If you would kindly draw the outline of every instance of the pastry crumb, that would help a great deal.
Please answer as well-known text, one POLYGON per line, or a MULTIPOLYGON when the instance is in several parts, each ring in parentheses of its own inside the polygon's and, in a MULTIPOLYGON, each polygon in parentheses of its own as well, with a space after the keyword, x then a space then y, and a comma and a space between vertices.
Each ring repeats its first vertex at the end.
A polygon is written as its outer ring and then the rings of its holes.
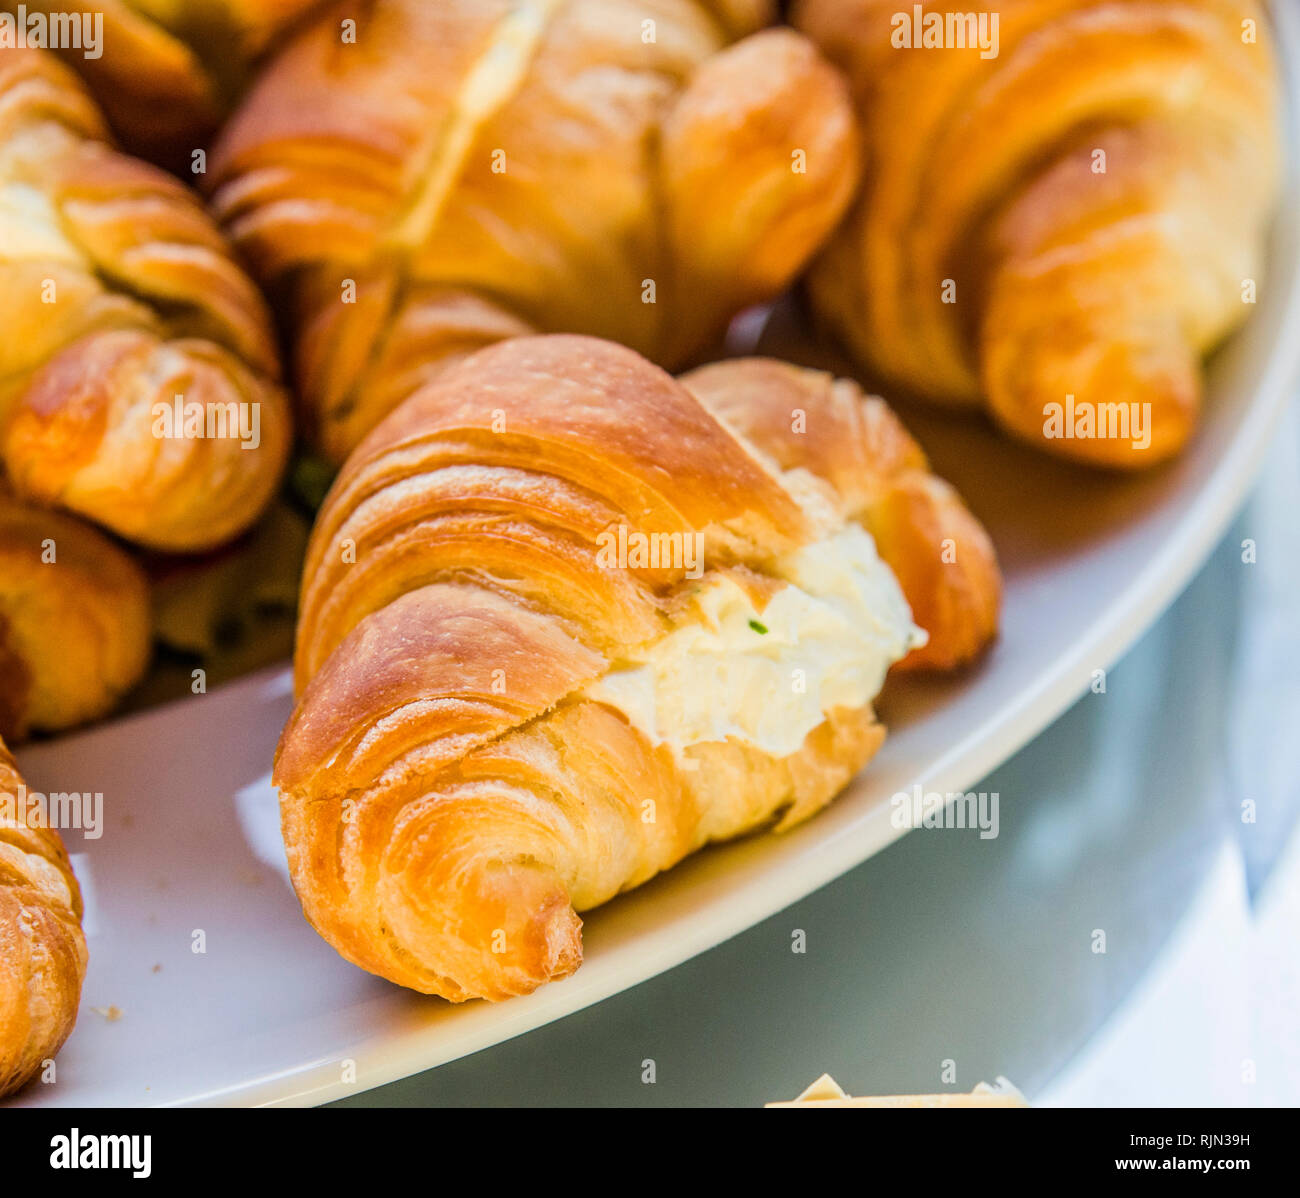
POLYGON ((111 1005, 107 1007, 92 1007, 91 1010, 97 1014, 101 1015, 107 1022, 115 1022, 121 1019, 124 1015, 124 1011, 116 1005, 111 1005))

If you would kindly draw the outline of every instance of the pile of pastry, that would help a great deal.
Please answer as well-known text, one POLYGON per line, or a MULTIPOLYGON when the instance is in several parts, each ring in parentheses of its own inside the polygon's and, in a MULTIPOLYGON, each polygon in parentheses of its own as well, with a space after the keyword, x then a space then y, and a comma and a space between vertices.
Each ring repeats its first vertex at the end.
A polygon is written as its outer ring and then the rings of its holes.
MULTIPOLYGON (((997 634, 1000 578, 990 538, 884 402, 844 379, 764 358, 713 360, 733 319, 794 289, 820 336, 848 351, 875 390, 984 411, 1009 436, 1101 468, 1146 468, 1176 455, 1195 431, 1204 356, 1251 312, 1279 176, 1277 71, 1266 12, 1253 0, 1024 0, 923 6, 922 18, 895 0, 798 0, 782 15, 770 0, 111 0, 97 57, 38 33, 0 49, 0 730, 11 742, 103 717, 138 683, 151 657, 150 570, 246 538, 278 494, 295 452, 339 471, 316 519, 302 574, 295 667, 298 698, 275 764, 289 866, 307 918, 346 959, 402 985, 454 1000, 519 996, 580 966, 580 913, 650 878, 708 842, 805 820, 833 798, 883 742, 872 704, 887 676, 969 667, 997 634), (996 51, 975 35, 997 19, 996 51)), ((78 888, 56 830, 29 826, 0 804, 0 1090, 36 1075, 71 1030, 86 960, 78 888)), ((0 751, 0 796, 22 787, 10 757, 0 751)), ((60 7, 27 3, 28 22, 60 7)))

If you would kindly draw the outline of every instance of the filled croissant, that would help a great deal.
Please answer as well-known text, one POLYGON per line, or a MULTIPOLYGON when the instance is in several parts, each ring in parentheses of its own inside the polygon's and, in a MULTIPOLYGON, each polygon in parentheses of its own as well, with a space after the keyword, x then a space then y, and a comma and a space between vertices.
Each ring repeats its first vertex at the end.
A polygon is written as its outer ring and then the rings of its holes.
POLYGON ((262 512, 278 485, 290 444, 288 404, 277 382, 277 360, 266 306, 200 205, 176 180, 109 147, 99 114, 75 77, 47 51, 0 49, 0 367, 0 459, 14 489, 23 497, 78 512, 137 544, 168 551, 199 552, 239 535, 262 512))
POLYGON ((33 731, 54 732, 105 715, 145 672, 150 650, 150 600, 145 574, 132 557, 109 539, 74 517, 15 501, 0 482, 0 736, 17 742, 33 731))
POLYGON ((883 405, 826 376, 757 361, 718 365, 677 382, 629 349, 592 338, 560 335, 508 341, 468 357, 394 411, 351 456, 320 514, 306 562, 296 660, 299 700, 279 746, 275 771, 291 875, 310 922, 348 959, 399 984, 452 999, 510 997, 572 972, 581 961, 580 912, 643 882, 705 844, 773 823, 785 828, 816 813, 865 764, 885 737, 871 706, 890 666, 917 650, 939 665, 968 659, 996 630, 999 576, 987 536, 952 490, 927 475, 922 455, 883 405), (781 412, 808 436, 798 444, 782 425, 781 412), (935 616, 928 629, 915 626, 912 611, 935 616))
POLYGON ((1249 314, 1260 279, 1264 232, 1279 191, 1276 70, 1266 17, 1256 0, 1003 0, 999 4, 898 3, 894 0, 796 0, 792 17, 851 78, 862 126, 865 183, 851 215, 812 272, 814 305, 865 364, 890 383, 953 406, 984 404, 1006 431, 1052 452, 1104 466, 1141 467, 1169 458, 1183 446, 1198 420, 1204 355, 1249 314))
POLYGON ((33 1078, 62 1046, 74 1024, 88 955, 81 926, 82 902, 79 888, 58 832, 44 826, 48 814, 33 815, 29 795, 4 744, 0 740, 0 1095, 17 1089, 33 1078))
POLYGON ((256 65, 309 10, 322 7, 324 0, 99 0, 90 8, 73 11, 65 0, 3 0, 0 12, 28 15, 28 44, 37 44, 29 35, 53 14, 61 14, 59 29, 69 31, 57 48, 64 62, 79 71, 104 109, 116 135, 130 152, 184 173, 191 171, 193 151, 206 147, 218 125, 244 91, 256 65), (76 15, 75 24, 67 24, 67 15, 76 15))
POLYGON ((771 4, 751 0, 376 0, 357 24, 355 42, 341 41, 340 22, 351 6, 332 8, 270 66, 222 133, 210 165, 215 207, 261 279, 292 313, 300 389, 311 434, 328 455, 340 461, 384 415, 448 364, 491 342, 532 332, 575 331, 615 339, 670 367, 680 366, 716 338, 739 310, 780 291, 839 220, 856 180, 856 136, 847 88, 806 39, 788 29, 753 32, 770 17, 771 4))

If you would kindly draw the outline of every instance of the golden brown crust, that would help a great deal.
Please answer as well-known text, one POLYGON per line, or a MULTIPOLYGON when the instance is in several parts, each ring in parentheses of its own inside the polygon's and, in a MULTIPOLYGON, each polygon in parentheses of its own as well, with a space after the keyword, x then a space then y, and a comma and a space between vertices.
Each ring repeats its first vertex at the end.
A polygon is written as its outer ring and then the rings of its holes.
MULTIPOLYGON (((1004 429, 1044 449, 1100 465, 1130 468, 1152 465, 1178 452, 1195 426, 1202 388, 1202 357, 1252 311, 1242 291, 1247 280, 1260 280, 1264 232, 1277 197, 1279 144, 1276 69, 1267 18, 1255 0, 1020 0, 962 8, 999 17, 997 55, 974 48, 898 48, 896 13, 910 20, 912 7, 889 0, 798 0, 792 19, 848 72, 863 127, 865 181, 856 206, 810 276, 815 305, 856 354, 884 379, 937 402, 987 406, 1004 429), (1080 418, 1063 437, 1059 420, 1068 402, 1107 424, 1100 434, 1080 418), (1133 435, 1134 415, 1147 427, 1133 435)), ((952 6, 927 2, 924 13, 948 13, 952 6)))
MULTIPOLYGON (((102 17, 101 53, 91 58, 80 48, 60 48, 62 60, 80 73, 106 112, 113 129, 128 151, 177 171, 188 173, 192 151, 207 146, 219 123, 246 86, 255 64, 302 18, 324 6, 324 0, 147 0, 98 0, 90 15, 102 17)), ((25 0, 27 13, 69 12, 64 0, 25 0)), ((8 0, 0 8, 13 13, 18 5, 8 0)))
POLYGON ((426 370, 465 344, 454 332, 466 311, 437 301, 450 292, 488 306, 473 321, 478 341, 534 330, 582 332, 618 340, 669 366, 700 352, 740 308, 783 287, 839 219, 857 175, 853 118, 844 83, 802 37, 787 30, 764 31, 730 47, 726 40, 762 21, 765 6, 733 1, 704 6, 697 0, 445 0, 380 0, 370 8, 355 45, 342 45, 329 19, 304 34, 269 69, 224 131, 211 162, 215 206, 260 277, 296 313, 298 367, 319 445, 339 461, 379 419, 424 380, 409 372, 417 350, 426 370))
POLYGON ((0 1095, 17 1089, 33 1078, 64 1043, 74 1024, 88 955, 81 927, 82 905, 80 891, 58 832, 41 826, 18 806, 23 784, 10 755, 0 740, 0 1095))
MULTIPOLYGON (((756 34, 701 63, 664 122, 660 155, 676 269, 696 302, 711 302, 718 293, 731 311, 778 294, 813 254, 846 207, 858 177, 857 130, 844 81, 806 39, 786 28, 756 34), (760 104, 742 102, 756 78, 764 81, 766 92, 760 104), (774 154, 774 144, 787 149, 785 155, 774 154)), ((697 346, 687 345, 659 354, 671 362, 682 361, 697 346)))
MULTIPOLYGON (((777 480, 668 375, 651 367, 634 352, 588 338, 557 336, 523 339, 517 352, 482 352, 447 373, 396 411, 349 459, 317 521, 305 565, 297 656, 298 684, 305 685, 359 620, 406 591, 459 573, 473 573, 487 585, 539 604, 556 606, 597 646, 639 643, 663 630, 658 603, 629 573, 603 571, 587 549, 600 532, 630 513, 641 530, 668 534, 709 528, 719 548, 749 556, 771 556, 808 538, 806 517, 777 480)), ((681 582, 683 570, 650 573, 661 584, 681 582)))
POLYGON ((263 510, 286 463, 290 434, 287 401, 276 382, 277 362, 266 307, 206 215, 181 185, 150 166, 119 156, 101 141, 94 114, 74 78, 51 56, 37 51, 0 50, 0 181, 16 199, 4 209, 5 249, 0 258, 0 315, 7 332, 0 353, 0 454, 19 493, 78 512, 140 543, 169 550, 196 551, 212 547, 246 528, 263 510), (194 426, 159 424, 160 405, 173 408, 179 394, 185 412, 197 408, 205 418, 194 426), (242 438, 218 418, 233 415, 248 433, 242 438))
POLYGON ((290 449, 290 431, 283 398, 233 356, 210 342, 182 339, 164 342, 147 333, 127 330, 101 333, 74 343, 34 375, 3 439, 4 461, 15 489, 31 499, 81 513, 140 545, 176 552, 198 551, 219 546, 245 531, 273 497, 290 449), (186 436, 189 405, 198 405, 202 418, 186 436), (164 408, 172 414, 159 423, 164 408))
POLYGON ((0 735, 16 742, 32 730, 57 731, 104 715, 144 673, 150 652, 150 609, 147 583, 140 567, 113 542, 73 517, 17 502, 0 486, 0 735))
MULTIPOLYGON (((761 592, 779 588, 782 558, 841 525, 848 516, 800 499, 801 487, 683 386, 626 348, 582 337, 551 336, 508 341, 466 359, 397 409, 350 458, 319 516, 305 572, 297 657, 299 701, 280 744, 275 772, 293 881, 310 922, 349 959, 402 985, 454 999, 509 997, 571 972, 581 960, 580 912, 639 884, 698 847, 778 820, 787 827, 821 808, 875 752, 885 735, 869 706, 833 709, 796 752, 780 758, 736 739, 690 745, 680 758, 583 690, 635 650, 666 635, 685 596, 697 585, 682 567, 616 568, 601 558, 602 533, 701 534, 704 572, 727 570, 761 592)), ((915 448, 895 425, 876 439, 907 462, 904 483, 927 477, 915 448)), ((737 375, 754 393, 775 384, 752 362, 737 375)), ((829 480, 836 470, 810 459, 807 471, 829 480)))
POLYGON ((987 646, 997 632, 1001 589, 996 553, 987 533, 952 487, 932 474, 923 452, 882 399, 866 395, 850 380, 768 359, 744 359, 715 363, 684 375, 681 382, 783 470, 805 469, 830 484, 842 503, 845 516, 863 523, 903 588, 917 624, 929 634, 929 641, 898 663, 896 669, 950 669, 969 662, 987 646))
POLYGON ((403 302, 394 309, 392 291, 398 281, 392 272, 381 269, 372 275, 357 273, 354 306, 337 303, 338 284, 318 271, 302 278, 296 301, 303 314, 298 341, 301 393, 318 398, 318 409, 306 402, 301 413, 302 425, 330 457, 342 460, 387 413, 468 354, 501 340, 533 334, 536 330, 501 306, 472 292, 438 286, 410 288, 403 302), (331 294, 316 296, 318 286, 331 294))

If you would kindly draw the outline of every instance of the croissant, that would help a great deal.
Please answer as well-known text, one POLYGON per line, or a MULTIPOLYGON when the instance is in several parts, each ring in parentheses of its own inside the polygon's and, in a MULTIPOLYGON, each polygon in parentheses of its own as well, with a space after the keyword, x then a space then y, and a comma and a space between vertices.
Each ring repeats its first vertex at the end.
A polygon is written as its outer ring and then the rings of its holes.
POLYGON ((58 832, 45 827, 26 810, 27 795, 10 754, 0 741, 0 1095, 19 1088, 36 1075, 67 1039, 75 1021, 88 954, 81 926, 82 902, 79 888, 58 832))
POLYGON ((56 731, 105 715, 142 676, 148 663, 150 647, 150 598, 144 573, 132 557, 103 535, 74 517, 17 502, 0 484, 0 736, 12 741, 22 740, 30 731, 56 731))
POLYGON ((261 280, 288 310, 296 344, 297 374, 310 434, 327 455, 340 461, 384 415, 449 364, 498 339, 535 332, 580 332, 620 341, 669 367, 680 367, 714 340, 738 311, 783 289, 842 216, 856 179, 856 136, 847 87, 804 37, 784 28, 753 32, 770 17, 771 5, 750 0, 442 0, 376 0, 358 26, 355 44, 340 43, 339 9, 311 26, 267 70, 222 132, 207 175, 216 209, 261 280))
POLYGON ((924 476, 924 459, 887 410, 844 384, 763 362, 718 365, 678 383, 628 348, 581 336, 555 335, 504 341, 461 361, 394 411, 350 457, 318 517, 306 563, 295 660, 299 699, 279 745, 274 775, 291 873, 308 919, 348 960, 404 986, 456 1000, 520 995, 579 966, 581 912, 643 882, 703 845, 773 823, 785 828, 819 811, 875 752, 885 735, 871 708, 888 668, 925 640, 908 608, 941 615, 930 633, 935 662, 963 659, 993 633, 999 578, 988 539, 951 490, 924 476), (867 528, 886 529, 894 555, 919 559, 899 574, 919 592, 905 597, 867 528), (801 449, 778 427, 777 412, 796 400, 810 434, 801 449), (942 571, 918 560, 942 556, 938 535, 955 538, 956 552, 942 571))
MULTIPOLYGON (((77 22, 69 27, 71 44, 58 46, 62 60, 80 73, 103 108, 115 133, 132 153, 176 170, 190 170, 192 151, 205 146, 250 80, 255 66, 289 28, 313 8, 321 8, 323 0, 98 0, 92 10, 76 12, 77 22)), ((19 16, 20 6, 30 21, 70 12, 66 0, 26 0, 22 5, 6 0, 0 10, 19 16)))
POLYGON ((1203 389, 1202 358, 1248 315, 1260 274, 1264 233, 1279 192, 1278 93, 1268 25, 1256 0, 1003 0, 998 4, 900 4, 893 0, 796 0, 792 17, 851 78, 862 127, 866 180, 852 212, 811 273, 813 306, 862 361, 884 380, 944 404, 985 407, 1007 432, 1050 452, 1105 467, 1143 467, 1177 454, 1195 427, 1203 389))
POLYGON ((288 401, 276 383, 277 359, 265 304, 202 208, 176 180, 110 149, 98 113, 72 74, 46 51, 0 49, 0 325, 0 456, 18 495, 78 512, 130 540, 155 549, 184 552, 206 550, 246 530, 271 499, 287 458, 290 436, 288 401))

